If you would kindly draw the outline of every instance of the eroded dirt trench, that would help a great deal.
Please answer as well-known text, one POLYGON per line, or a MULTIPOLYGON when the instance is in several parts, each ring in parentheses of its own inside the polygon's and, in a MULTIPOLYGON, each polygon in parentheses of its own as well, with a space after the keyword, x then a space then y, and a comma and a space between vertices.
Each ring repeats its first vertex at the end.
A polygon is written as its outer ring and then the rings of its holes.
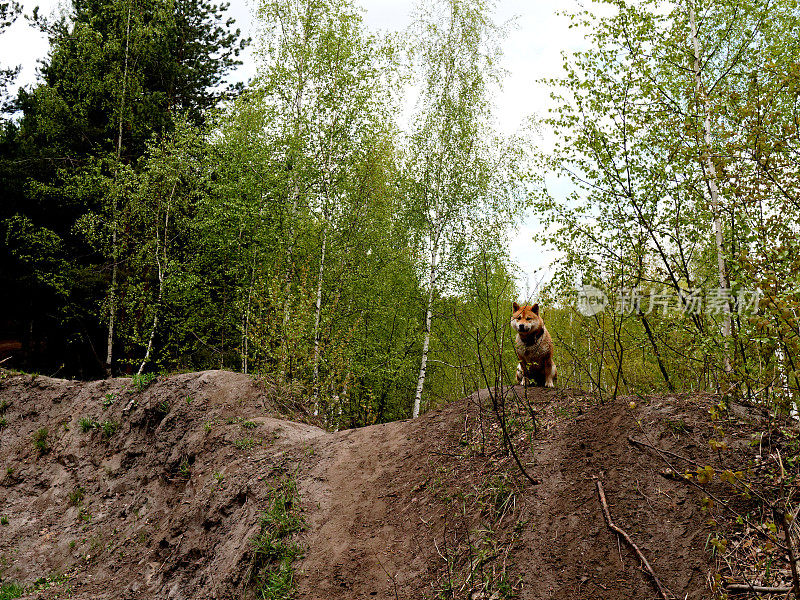
POLYGON ((429 598, 578 598, 630 599, 655 597, 654 589, 632 554, 607 530, 595 492, 595 478, 602 478, 614 518, 636 540, 669 590, 682 598, 707 598, 709 564, 704 544, 707 535, 696 495, 683 484, 663 479, 653 457, 632 446, 627 438, 646 435, 652 444, 702 459, 708 448, 699 433, 677 436, 663 423, 678 419, 690 425, 702 418, 702 399, 674 396, 654 398, 631 409, 626 399, 601 406, 586 396, 566 390, 527 390, 539 414, 539 432, 518 441, 525 468, 540 484, 527 482, 499 442, 501 438, 482 392, 416 419, 332 433, 285 418, 286 409, 261 385, 244 375, 219 370, 164 378, 142 390, 132 390, 128 379, 83 383, 6 373, 0 384, 6 426, 0 432, 0 513, 9 519, 0 529, 0 578, 29 586, 29 598, 251 598, 247 578, 254 537, 271 488, 282 477, 295 476, 306 526, 299 539, 306 552, 296 565, 297 596, 302 599, 429 598), (37 431, 47 428, 47 450, 35 447, 37 431))

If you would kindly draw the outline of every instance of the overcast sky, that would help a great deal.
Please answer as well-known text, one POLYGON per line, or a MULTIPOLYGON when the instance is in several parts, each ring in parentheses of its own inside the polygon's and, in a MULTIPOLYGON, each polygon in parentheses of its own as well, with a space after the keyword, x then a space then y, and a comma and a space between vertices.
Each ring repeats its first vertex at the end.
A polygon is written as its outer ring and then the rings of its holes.
MULTIPOLYGON (((565 10, 575 11, 580 0, 499 0, 496 7, 495 22, 503 23, 514 18, 515 26, 510 29, 504 44, 504 66, 508 73, 502 90, 496 97, 497 120, 502 132, 513 134, 530 115, 545 115, 550 102, 549 90, 537 81, 544 77, 558 76, 561 68, 561 53, 582 46, 582 34, 576 29, 568 29, 568 19, 555 13, 565 10)), ((21 64, 22 70, 17 84, 30 85, 36 78, 37 61, 45 57, 48 48, 46 39, 28 26, 22 17, 0 37, 0 67, 21 64)), ((536 220, 532 218, 511 225, 511 256, 526 275, 519 281, 524 297, 534 293, 538 281, 548 273, 546 267, 552 258, 530 240, 536 220)), ((402 0, 362 0, 366 25, 372 29, 399 31, 409 26, 415 2, 402 0)), ((230 12, 245 35, 253 35, 252 0, 231 0, 230 12)), ((64 0, 22 0, 26 14, 38 4, 43 15, 50 14, 64 6, 64 0)), ((256 71, 246 55, 239 79, 246 80, 256 71)), ((540 143, 549 146, 546 133, 540 143)))

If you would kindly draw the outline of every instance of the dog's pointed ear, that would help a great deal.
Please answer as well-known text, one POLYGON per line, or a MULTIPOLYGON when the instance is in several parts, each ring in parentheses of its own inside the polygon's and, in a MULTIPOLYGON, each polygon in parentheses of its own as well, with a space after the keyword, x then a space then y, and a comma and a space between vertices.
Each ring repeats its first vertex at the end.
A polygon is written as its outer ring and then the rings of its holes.
POLYGON ((518 303, 515 301, 513 302, 512 303, 512 312, 514 312, 518 311, 520 307, 518 303))
POLYGON ((538 315, 539 313, 539 307, 538 303, 534 303, 534 304, 532 307, 532 311, 533 313, 538 315))

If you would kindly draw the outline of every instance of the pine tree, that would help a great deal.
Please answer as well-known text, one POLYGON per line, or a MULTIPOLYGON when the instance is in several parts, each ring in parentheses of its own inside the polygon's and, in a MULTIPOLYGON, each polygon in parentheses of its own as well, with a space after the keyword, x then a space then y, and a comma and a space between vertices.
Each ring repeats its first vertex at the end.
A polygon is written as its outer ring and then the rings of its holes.
MULTIPOLYGON (((73 289, 64 292, 69 299, 65 306, 46 308, 49 329, 60 330, 54 337, 76 340, 85 348, 92 347, 98 363, 104 363, 102 323, 113 319, 116 283, 111 281, 124 240, 117 236, 127 201, 121 187, 120 172, 135 167, 151 138, 171 131, 176 115, 185 113, 194 124, 202 123, 208 110, 236 90, 222 84, 247 42, 224 16, 227 5, 217 5, 199 0, 74 0, 68 17, 50 23, 35 14, 33 19, 48 34, 52 48, 42 68, 41 81, 31 90, 20 90, 15 107, 23 112, 19 123, 11 123, 5 129, 2 190, 5 200, 0 211, 0 234, 7 234, 22 217, 27 225, 13 238, 18 247, 7 247, 0 258, 2 270, 47 271, 47 265, 21 265, 18 255, 35 256, 30 246, 41 235, 57 241, 59 259, 66 263, 73 289)), ((40 294, 31 287, 21 287, 12 301, 10 317, 40 294)))

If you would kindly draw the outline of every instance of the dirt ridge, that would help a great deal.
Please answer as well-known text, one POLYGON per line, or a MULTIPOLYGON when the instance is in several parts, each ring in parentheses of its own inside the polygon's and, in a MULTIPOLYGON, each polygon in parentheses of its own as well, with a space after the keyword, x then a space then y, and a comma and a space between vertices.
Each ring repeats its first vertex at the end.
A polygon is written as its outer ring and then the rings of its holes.
POLYGON ((30 598, 165 599, 246 598, 251 545, 271 485, 288 474, 296 476, 306 527, 300 537, 306 555, 295 564, 299 599, 418 598, 446 597, 467 598, 652 598, 656 594, 634 558, 606 529, 595 493, 594 478, 602 477, 615 520, 636 540, 667 587, 681 598, 710 598, 706 582, 711 565, 703 546, 707 535, 696 496, 687 486, 661 478, 652 457, 629 445, 627 437, 644 434, 664 448, 701 459, 709 452, 699 434, 705 399, 689 396, 654 397, 631 408, 627 398, 602 405, 572 390, 527 390, 539 413, 539 432, 518 441, 527 467, 542 483, 529 485, 500 447, 497 427, 486 409, 486 390, 416 419, 330 433, 312 425, 288 420, 271 390, 248 376, 221 370, 164 377, 138 391, 127 378, 84 383, 2 372, 0 398, 6 424, 0 432, 0 513, 9 519, 0 529, 0 578, 28 585, 30 598), (34 435, 46 426, 48 450, 36 449, 34 435), (679 436, 663 423, 677 421, 688 425, 679 436), (102 423, 118 424, 108 436, 102 423), (91 420, 97 427, 82 428, 81 419, 91 420))

